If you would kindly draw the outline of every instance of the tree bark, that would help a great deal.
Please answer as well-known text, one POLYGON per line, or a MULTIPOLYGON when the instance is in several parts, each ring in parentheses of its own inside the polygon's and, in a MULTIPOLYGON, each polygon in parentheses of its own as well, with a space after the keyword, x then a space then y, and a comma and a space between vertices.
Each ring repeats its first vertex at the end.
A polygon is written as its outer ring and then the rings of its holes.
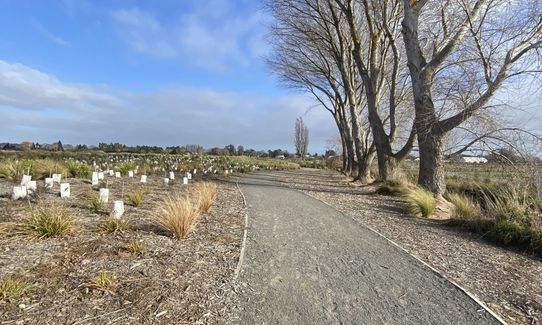
POLYGON ((433 135, 432 134, 422 137, 418 137, 420 160, 418 184, 423 187, 432 192, 437 196, 441 196, 446 190, 443 161, 442 145, 443 139, 441 135, 433 135))

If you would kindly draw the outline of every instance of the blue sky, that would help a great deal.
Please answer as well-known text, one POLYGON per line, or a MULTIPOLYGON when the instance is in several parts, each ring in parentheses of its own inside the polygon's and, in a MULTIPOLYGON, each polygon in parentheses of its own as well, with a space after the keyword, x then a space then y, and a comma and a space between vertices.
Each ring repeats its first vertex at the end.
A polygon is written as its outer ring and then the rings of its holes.
POLYGON ((19 142, 25 140, 51 142, 59 139, 67 143, 123 142, 128 144, 177 145, 196 143, 209 147, 233 143, 262 149, 284 147, 292 149, 293 127, 296 116, 303 115, 311 131, 310 151, 324 150, 326 141, 336 134, 331 118, 307 96, 282 89, 266 68, 263 58, 268 54, 267 27, 271 20, 258 0, 229 0, 96 1, 74 0, 48 1, 20 0, 0 1, 0 115, 4 121, 0 133, 0 141, 19 142))

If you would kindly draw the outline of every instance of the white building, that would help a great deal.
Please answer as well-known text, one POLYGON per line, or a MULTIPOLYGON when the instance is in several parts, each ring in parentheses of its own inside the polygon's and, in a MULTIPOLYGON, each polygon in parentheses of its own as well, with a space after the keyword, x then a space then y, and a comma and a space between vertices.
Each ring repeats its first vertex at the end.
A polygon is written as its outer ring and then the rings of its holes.
POLYGON ((463 156, 460 158, 460 162, 465 163, 486 163, 489 161, 484 157, 467 156, 463 156))

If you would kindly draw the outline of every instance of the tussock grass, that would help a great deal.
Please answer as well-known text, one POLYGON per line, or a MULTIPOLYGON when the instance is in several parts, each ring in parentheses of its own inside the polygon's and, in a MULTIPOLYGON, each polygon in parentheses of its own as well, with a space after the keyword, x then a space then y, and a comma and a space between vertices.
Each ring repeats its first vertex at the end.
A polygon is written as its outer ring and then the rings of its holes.
POLYGON ((479 217, 481 214, 480 206, 473 200, 467 196, 455 193, 451 193, 446 195, 446 199, 451 202, 454 206, 454 216, 458 218, 470 220, 479 217))
POLYGON ((485 191, 483 196, 484 200, 484 206, 487 212, 489 212, 497 221, 505 220, 528 224, 530 217, 530 207, 526 199, 526 195, 513 187, 504 188, 494 191, 485 191))
POLYGON ((31 217, 24 222, 22 227, 32 234, 40 238, 61 237, 69 234, 74 230, 75 224, 74 220, 68 213, 65 207, 52 203, 49 205, 42 204, 33 209, 31 217))
POLYGON ((128 198, 131 204, 136 207, 141 205, 142 201, 143 203, 144 196, 148 193, 148 189, 146 188, 139 188, 129 193, 128 194, 128 198))
POLYGON ((31 285, 20 279, 12 276, 8 276, 0 281, 0 301, 12 302, 12 301, 16 300, 22 296, 26 292, 31 288, 31 285))
POLYGON ((127 251, 134 255, 140 255, 144 253, 146 248, 145 249, 145 245, 143 243, 136 240, 130 240, 130 241, 123 245, 122 248, 127 251))
POLYGON ((106 205, 105 202, 102 201, 99 196, 99 193, 96 192, 91 190, 86 193, 85 192, 84 199, 88 204, 91 210, 95 212, 98 212, 103 211, 106 205))
POLYGON ((70 177, 74 177, 78 178, 87 179, 91 177, 92 175, 93 169, 90 165, 78 163, 72 161, 66 163, 66 168, 70 177))
POLYGON ((200 211, 198 207, 187 195, 178 194, 174 194, 169 196, 164 200, 155 216, 155 221, 162 227, 168 231, 178 240, 185 238, 200 218, 200 211))
POLYGON ((436 207, 437 202, 435 198, 432 193, 420 188, 412 188, 407 192, 406 197, 409 212, 414 215, 418 217, 422 217, 426 218, 432 215, 436 207))
POLYGON ((506 246, 514 246, 524 248, 542 255, 542 215, 539 202, 541 201, 540 197, 520 188, 516 185, 501 183, 494 183, 487 181, 481 184, 475 182, 452 180, 451 185, 449 181, 447 198, 456 206, 456 218, 455 223, 465 227, 474 232, 482 234, 487 240, 506 246), (461 197, 460 201, 455 199, 461 197))
POLYGON ((110 292, 115 289, 117 280, 115 273, 111 274, 102 269, 97 276, 90 278, 88 282, 84 283, 84 287, 93 290, 97 290, 106 292, 110 292))
POLYGON ((130 225, 129 221, 126 220, 121 218, 119 219, 112 217, 107 217, 99 226, 99 228, 104 232, 110 234, 114 234, 121 233, 130 229, 130 225))
POLYGON ((203 213, 208 213, 216 197, 217 193, 217 187, 215 183, 207 182, 198 182, 195 187, 195 192, 197 204, 199 211, 203 213))
POLYGON ((383 181, 376 190, 376 193, 380 195, 397 196, 401 196, 407 193, 408 191, 408 187, 404 184, 400 182, 396 181, 383 181))
POLYGON ((134 164, 130 163, 123 163, 118 166, 118 170, 121 174, 123 176, 127 176, 129 171, 133 171, 134 169, 134 164))

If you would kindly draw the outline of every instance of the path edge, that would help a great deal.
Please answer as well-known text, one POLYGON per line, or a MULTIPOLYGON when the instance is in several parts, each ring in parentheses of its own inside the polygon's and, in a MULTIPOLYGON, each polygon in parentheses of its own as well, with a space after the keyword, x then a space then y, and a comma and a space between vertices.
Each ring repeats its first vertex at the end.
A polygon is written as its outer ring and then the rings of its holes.
POLYGON ((234 272, 233 280, 236 281, 239 275, 243 264, 246 246, 247 237, 248 229, 248 212, 246 211, 247 205, 246 198, 240 187, 238 182, 236 182, 236 184, 237 188, 243 199, 243 207, 245 210, 245 223, 242 242, 241 245, 241 249, 238 262, 236 268, 234 272))
POLYGON ((483 308, 487 312, 503 325, 507 325, 508 323, 488 307, 486 304, 473 294, 457 283, 415 255, 410 252, 394 241, 385 236, 381 233, 373 228, 367 225, 362 223, 358 220, 351 216, 340 211, 328 203, 308 193, 300 191, 294 188, 293 189, 310 197, 314 199, 319 201, 329 207, 335 210, 345 217, 349 218, 355 222, 375 233, 389 242, 431 270, 431 271, 444 279, 449 282, 465 294, 483 308))

